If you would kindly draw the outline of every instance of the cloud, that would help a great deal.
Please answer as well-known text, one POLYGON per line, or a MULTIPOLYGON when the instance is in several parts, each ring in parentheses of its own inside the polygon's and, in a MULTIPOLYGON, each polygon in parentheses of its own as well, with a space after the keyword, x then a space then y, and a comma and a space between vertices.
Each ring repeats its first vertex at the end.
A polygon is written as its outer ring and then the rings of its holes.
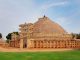
POLYGON ((66 25, 71 24, 70 20, 65 17, 59 17, 55 18, 55 21, 61 25, 64 25, 62 26, 66 25))
POLYGON ((61 6, 63 6, 69 3, 66 1, 65 1, 63 2, 51 3, 43 5, 42 9, 48 9, 54 7, 61 6))
POLYGON ((0 0, 0 27, 1 29, 0 29, 0 32, 3 34, 3 37, 6 37, 6 36, 9 32, 12 32, 12 31, 17 31, 19 27, 18 26, 19 24, 24 23, 25 21, 29 21, 27 20, 28 16, 31 16, 32 13, 34 11, 32 9, 34 9, 34 6, 35 4, 33 0, 23 0, 22 2, 21 0, 8 0, 6 1, 6 0, 0 0), (26 16, 27 16, 27 17, 26 16), (26 18, 25 17, 26 17, 26 18))
POLYGON ((55 22, 62 26, 68 33, 71 33, 69 26, 70 25, 72 24, 71 20, 66 17, 57 17, 56 19, 55 17, 55 22))

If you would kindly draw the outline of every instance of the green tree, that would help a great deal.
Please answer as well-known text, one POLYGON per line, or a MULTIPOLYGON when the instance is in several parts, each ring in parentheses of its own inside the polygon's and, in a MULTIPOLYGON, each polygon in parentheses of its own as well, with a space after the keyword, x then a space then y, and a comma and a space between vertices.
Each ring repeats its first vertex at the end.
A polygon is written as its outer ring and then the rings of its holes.
POLYGON ((14 34, 19 35, 19 33, 17 32, 13 32, 14 34))
POLYGON ((19 33, 18 32, 12 32, 11 34, 10 32, 6 37, 7 39, 6 41, 8 44, 11 39, 11 37, 12 33, 15 33, 13 34, 19 35, 19 33))
POLYGON ((80 33, 78 34, 77 35, 77 39, 80 39, 80 33))
POLYGON ((7 39, 6 41, 8 44, 11 39, 11 34, 13 33, 9 33, 6 37, 7 39))
POLYGON ((75 38, 76 36, 76 39, 80 39, 80 33, 72 33, 72 37, 75 38))
POLYGON ((2 34, 0 32, 0 40, 2 38, 2 34))
POLYGON ((76 33, 75 35, 75 33, 71 33, 73 39, 74 38, 75 38, 76 33))

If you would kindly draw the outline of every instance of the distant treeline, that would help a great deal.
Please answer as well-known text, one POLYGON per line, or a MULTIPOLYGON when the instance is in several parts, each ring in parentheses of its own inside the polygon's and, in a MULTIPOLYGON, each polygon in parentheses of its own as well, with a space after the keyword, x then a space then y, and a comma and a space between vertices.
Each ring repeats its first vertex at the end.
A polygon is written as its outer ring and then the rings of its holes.
POLYGON ((71 33, 73 38, 80 39, 80 33, 71 33))

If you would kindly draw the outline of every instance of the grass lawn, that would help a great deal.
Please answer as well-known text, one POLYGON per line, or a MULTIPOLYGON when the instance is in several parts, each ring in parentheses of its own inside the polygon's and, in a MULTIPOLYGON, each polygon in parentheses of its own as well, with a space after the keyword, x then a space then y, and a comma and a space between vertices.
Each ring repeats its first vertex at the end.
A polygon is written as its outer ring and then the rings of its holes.
POLYGON ((80 60, 80 51, 76 50, 75 51, 71 51, 57 52, 0 52, 0 60, 80 60))

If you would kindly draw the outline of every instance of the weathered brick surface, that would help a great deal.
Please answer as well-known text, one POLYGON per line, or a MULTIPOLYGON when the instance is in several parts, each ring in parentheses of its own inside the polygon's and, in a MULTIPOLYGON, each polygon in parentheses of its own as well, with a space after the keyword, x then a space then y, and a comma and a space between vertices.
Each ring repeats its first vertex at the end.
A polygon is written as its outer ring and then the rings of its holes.
POLYGON ((72 35, 67 33, 60 25, 52 21, 47 17, 42 17, 44 18, 39 18, 39 20, 37 22, 33 23, 27 23, 19 25, 20 29, 19 28, 20 32, 19 34, 20 36, 19 37, 14 35, 13 33, 12 40, 10 42, 10 46, 13 47, 29 48, 80 48, 80 40, 79 40, 72 38, 72 35))

